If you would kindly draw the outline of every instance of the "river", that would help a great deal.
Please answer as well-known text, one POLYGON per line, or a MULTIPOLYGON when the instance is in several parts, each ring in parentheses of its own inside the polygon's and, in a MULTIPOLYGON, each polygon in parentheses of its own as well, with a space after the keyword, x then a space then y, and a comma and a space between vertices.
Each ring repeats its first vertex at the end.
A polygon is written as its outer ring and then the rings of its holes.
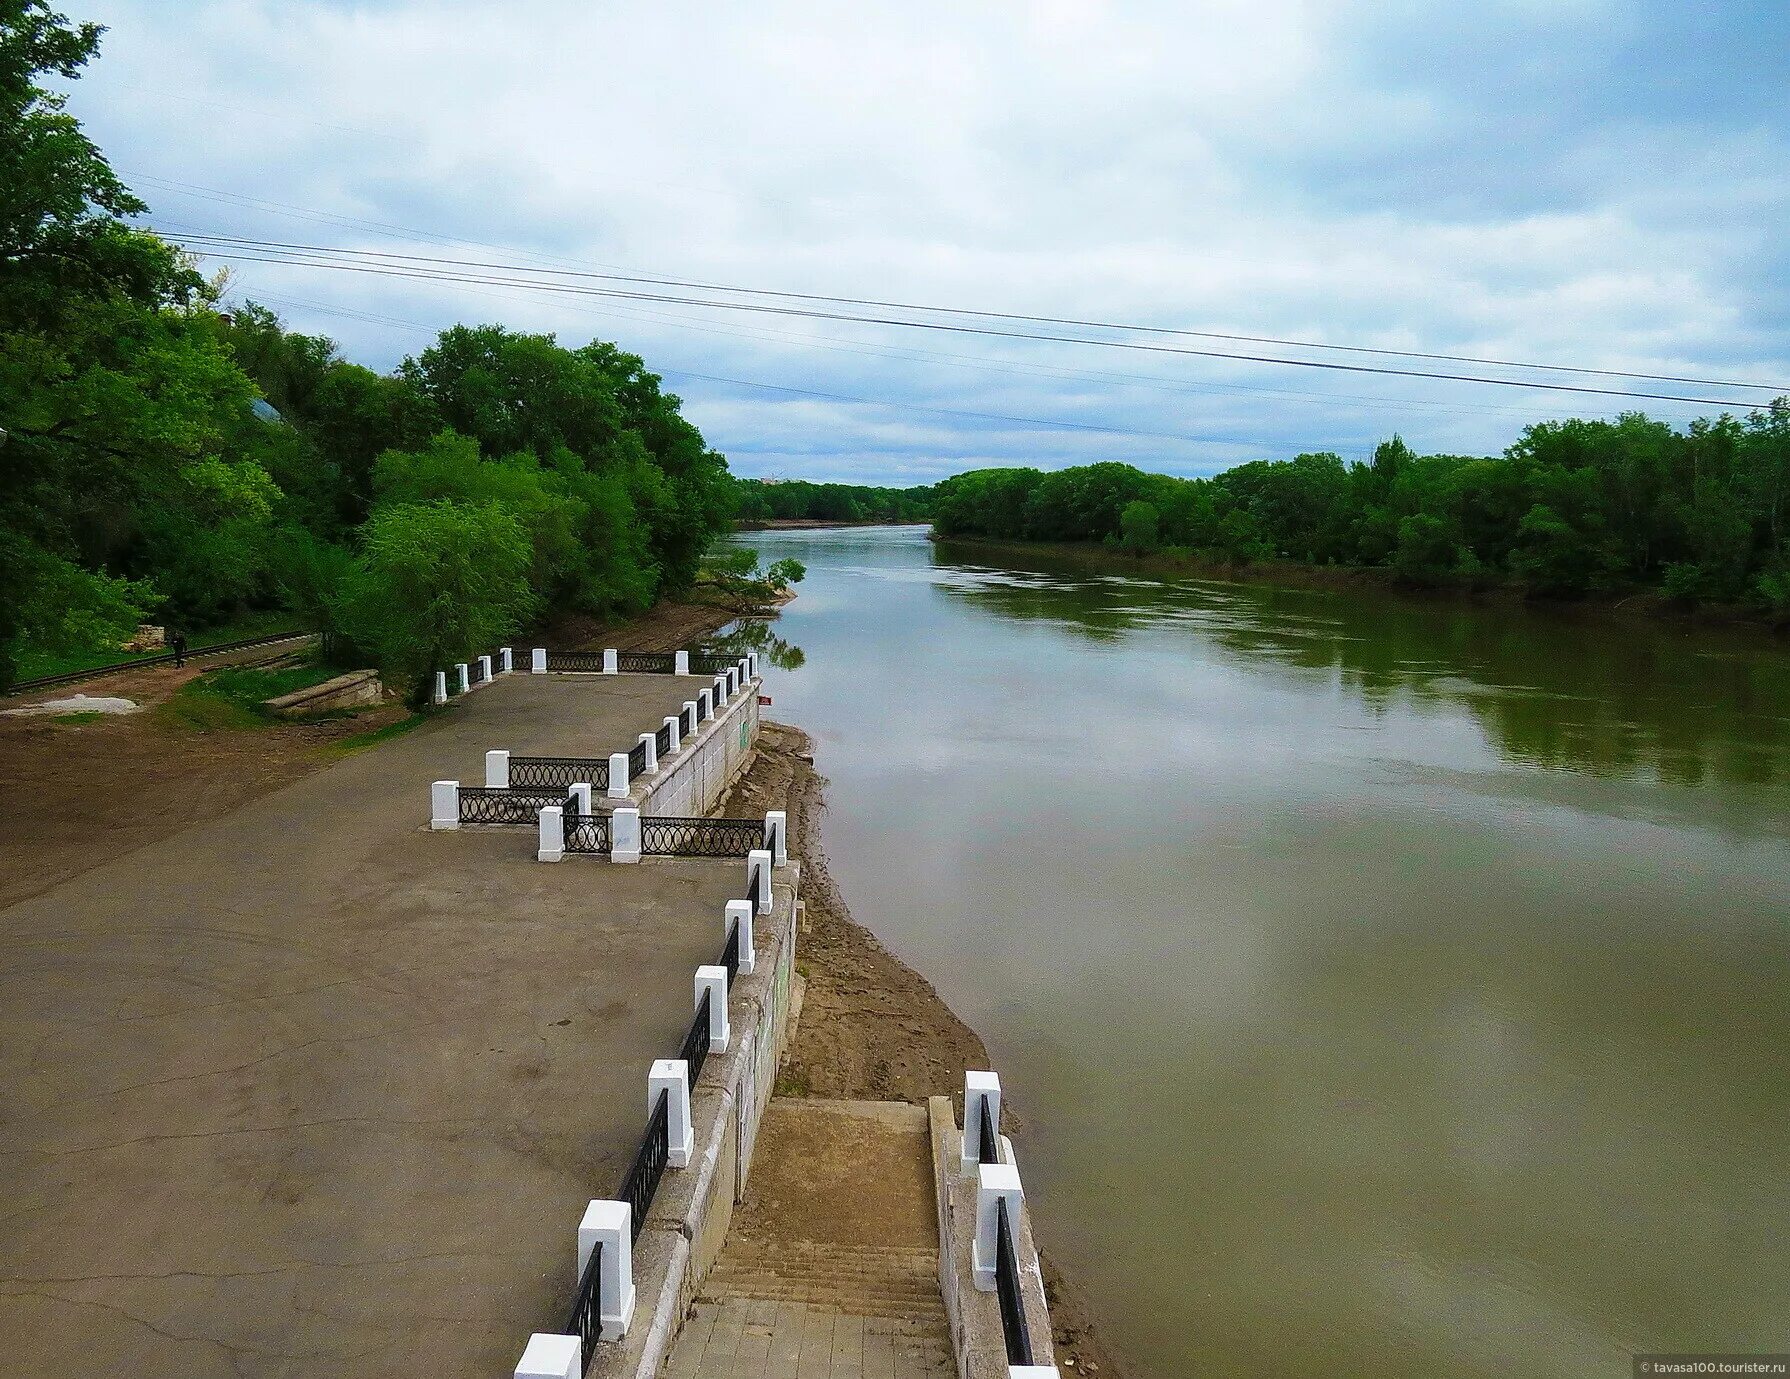
POLYGON ((768 677, 776 716, 809 729, 831 787, 823 843, 854 912, 985 1038, 1017 1113, 1019 1163, 1044 1245, 1081 1287, 1132 1379, 1249 1376, 1450 1379, 1460 1376, 1627 1376, 1635 1350, 1781 1350, 1790 1320, 1790 653, 1760 633, 1707 634, 1536 611, 1086 572, 1038 557, 934 546, 918 527, 755 533, 742 538, 766 557, 802 559, 809 575, 775 627, 805 661, 768 677))

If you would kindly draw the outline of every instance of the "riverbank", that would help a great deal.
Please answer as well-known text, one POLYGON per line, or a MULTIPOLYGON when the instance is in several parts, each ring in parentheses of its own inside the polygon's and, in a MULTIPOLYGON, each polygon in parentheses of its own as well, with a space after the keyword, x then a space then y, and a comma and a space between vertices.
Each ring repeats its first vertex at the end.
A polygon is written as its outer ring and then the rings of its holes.
MULTIPOLYGON (((819 831, 826 806, 824 777, 816 770, 812 741, 799 728, 763 721, 755 760, 718 809, 722 815, 751 817, 779 807, 787 811, 792 848, 802 866, 804 912, 796 966, 806 982, 800 1019, 777 1086, 778 1095, 861 1101, 901 1101, 923 1106, 930 1095, 951 1096, 961 1116, 964 1071, 992 1067, 983 1041, 946 1004, 931 983, 888 951, 869 929, 856 921, 829 870, 819 831)), ((1075 1288, 1044 1252, 1042 1259, 1059 1363, 1067 1373, 1116 1376, 1122 1372, 1075 1288)), ((1022 1121, 1008 1100, 1006 1114, 1015 1137, 1023 1143, 1022 1121)))
POLYGON ((815 530, 837 528, 857 528, 891 526, 930 526, 930 519, 890 520, 874 520, 774 519, 752 519, 736 522, 735 531, 762 531, 815 530))
POLYGON ((1790 639, 1790 618, 1775 618, 1740 605, 1715 603, 1687 603, 1651 589, 1593 592, 1575 599, 1542 596, 1512 585, 1488 585, 1465 581, 1433 585, 1415 585, 1388 568, 1348 566, 1315 566, 1286 561, 1227 561, 1180 553, 1128 554, 1091 543, 1022 541, 933 535, 933 542, 957 555, 973 558, 984 552, 989 564, 1041 556, 1079 570, 1173 578, 1194 578, 1322 591, 1373 591, 1420 603, 1531 609, 1572 620, 1621 621, 1697 627, 1750 629, 1790 639))

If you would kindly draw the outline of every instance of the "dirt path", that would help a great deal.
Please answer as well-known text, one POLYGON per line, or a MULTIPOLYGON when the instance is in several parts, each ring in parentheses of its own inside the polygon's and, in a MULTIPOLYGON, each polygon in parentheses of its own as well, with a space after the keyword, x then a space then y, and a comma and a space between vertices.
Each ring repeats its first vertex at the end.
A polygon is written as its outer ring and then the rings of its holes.
MULTIPOLYGON (((952 1096, 960 1117, 964 1071, 991 1067, 983 1042, 944 1002, 930 982, 889 953, 870 931, 855 921, 828 869, 820 837, 826 780, 816 772, 811 740, 798 728, 764 720, 754 762, 716 812, 744 818, 782 807, 788 812, 791 843, 801 864, 805 927, 798 937, 797 966, 806 981, 800 1019, 777 1089, 780 1096, 923 1104, 932 1095, 952 1096)), ((1067 1373, 1117 1376, 1121 1371, 1105 1349, 1078 1294, 1044 1254, 1043 1265, 1059 1363, 1067 1373)))

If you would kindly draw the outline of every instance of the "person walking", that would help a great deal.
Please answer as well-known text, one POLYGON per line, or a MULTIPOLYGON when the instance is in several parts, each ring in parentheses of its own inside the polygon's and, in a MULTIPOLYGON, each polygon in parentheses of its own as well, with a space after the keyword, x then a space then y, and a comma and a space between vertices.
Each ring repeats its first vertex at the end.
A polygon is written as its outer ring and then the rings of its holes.
POLYGON ((188 644, 185 633, 180 630, 175 630, 170 641, 174 655, 174 664, 176 668, 184 667, 188 644))

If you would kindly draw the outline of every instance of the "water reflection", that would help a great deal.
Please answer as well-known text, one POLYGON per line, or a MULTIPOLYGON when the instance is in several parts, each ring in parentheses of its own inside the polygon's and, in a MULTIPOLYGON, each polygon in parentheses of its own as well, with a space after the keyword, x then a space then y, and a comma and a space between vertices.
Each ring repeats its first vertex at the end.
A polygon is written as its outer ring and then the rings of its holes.
POLYGON ((1333 593, 1192 580, 1165 582, 1096 576, 1045 555, 1007 555, 1002 570, 976 563, 976 547, 935 542, 931 557, 945 595, 994 618, 1046 621, 1077 639, 1118 645, 1135 632, 1185 629, 1190 643, 1221 648, 1239 665, 1295 668, 1343 688, 1372 713, 1403 704, 1444 703, 1467 707, 1506 761, 1617 778, 1647 777, 1688 787, 1712 781, 1774 787, 1790 781, 1790 657, 1758 632, 1696 632, 1521 608, 1431 603, 1371 592, 1333 593))
POLYGON ((758 618, 742 618, 722 629, 713 637, 703 642, 700 647, 701 652, 737 657, 754 651, 773 668, 787 671, 800 669, 807 661, 802 649, 778 634, 771 622, 758 618))

